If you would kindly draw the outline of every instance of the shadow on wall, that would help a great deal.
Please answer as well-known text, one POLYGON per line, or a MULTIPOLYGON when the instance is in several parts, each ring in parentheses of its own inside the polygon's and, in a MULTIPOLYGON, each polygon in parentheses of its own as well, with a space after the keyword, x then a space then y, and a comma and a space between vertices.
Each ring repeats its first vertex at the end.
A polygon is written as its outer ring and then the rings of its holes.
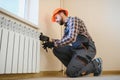
POLYGON ((52 31, 53 33, 52 29, 53 30, 52 28, 51 19, 48 13, 45 17, 45 22, 44 20, 46 28, 46 32, 48 35, 49 37, 52 31))

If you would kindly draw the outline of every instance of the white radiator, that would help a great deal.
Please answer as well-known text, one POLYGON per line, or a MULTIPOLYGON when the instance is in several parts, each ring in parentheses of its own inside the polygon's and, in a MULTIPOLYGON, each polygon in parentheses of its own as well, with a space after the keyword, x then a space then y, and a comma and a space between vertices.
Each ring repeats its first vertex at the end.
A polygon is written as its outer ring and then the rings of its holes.
POLYGON ((39 32, 33 28, 26 24, 21 22, 21 21, 18 20, 11 17, 9 17, 0 13, 0 74, 4 74, 17 73, 33 73, 40 72, 40 45, 39 36, 39 32))

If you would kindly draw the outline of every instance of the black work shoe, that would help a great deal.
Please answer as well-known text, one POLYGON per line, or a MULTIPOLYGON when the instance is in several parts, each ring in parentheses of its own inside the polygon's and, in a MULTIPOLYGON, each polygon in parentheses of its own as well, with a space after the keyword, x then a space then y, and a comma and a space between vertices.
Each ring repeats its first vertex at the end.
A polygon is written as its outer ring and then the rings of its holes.
POLYGON ((98 65, 95 72, 94 71, 94 76, 98 76, 101 75, 102 71, 102 59, 101 58, 97 58, 93 60, 95 61, 99 64, 98 65))

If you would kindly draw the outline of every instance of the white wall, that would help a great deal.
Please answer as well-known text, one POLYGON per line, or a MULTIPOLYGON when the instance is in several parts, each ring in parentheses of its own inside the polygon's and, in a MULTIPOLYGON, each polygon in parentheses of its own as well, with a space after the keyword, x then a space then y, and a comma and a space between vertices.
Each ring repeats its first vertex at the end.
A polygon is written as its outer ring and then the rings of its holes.
POLYGON ((89 32, 93 38, 93 39, 95 42, 97 49, 97 56, 95 57, 102 57, 103 61, 103 69, 106 70, 120 70, 120 61, 119 63, 120 57, 120 31, 120 0, 64 0, 64 8, 68 9, 69 11, 69 15, 73 16, 77 16, 84 20, 85 23, 87 27, 89 32))

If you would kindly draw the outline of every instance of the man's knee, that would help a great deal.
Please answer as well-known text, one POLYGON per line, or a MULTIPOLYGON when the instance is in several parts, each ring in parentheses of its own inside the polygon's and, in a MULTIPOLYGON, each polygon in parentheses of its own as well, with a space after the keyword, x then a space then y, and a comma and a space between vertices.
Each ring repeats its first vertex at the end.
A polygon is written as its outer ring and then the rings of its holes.
POLYGON ((66 75, 69 77, 74 77, 72 78, 77 77, 81 77, 87 74, 85 73, 87 72, 84 72, 80 70, 74 71, 70 69, 67 69, 66 71, 66 75))
POLYGON ((72 59, 72 60, 69 64, 67 68, 66 73, 68 77, 78 77, 83 76, 83 72, 81 72, 82 68, 84 68, 88 62, 85 57, 84 57, 80 55, 76 54, 74 57, 74 59, 72 59))
POLYGON ((66 71, 66 75, 69 77, 78 77, 78 74, 75 73, 79 73, 78 72, 71 69, 67 69, 66 71))
POLYGON ((66 71, 66 75, 69 77, 81 77, 87 75, 87 72, 86 71, 78 70, 75 71, 71 69, 67 69, 66 71))
POLYGON ((77 66, 77 62, 75 65, 73 64, 74 65, 70 64, 67 66, 66 75, 69 77, 77 77, 81 76, 79 72, 80 72, 80 70, 85 66, 81 63, 80 62, 77 66))

